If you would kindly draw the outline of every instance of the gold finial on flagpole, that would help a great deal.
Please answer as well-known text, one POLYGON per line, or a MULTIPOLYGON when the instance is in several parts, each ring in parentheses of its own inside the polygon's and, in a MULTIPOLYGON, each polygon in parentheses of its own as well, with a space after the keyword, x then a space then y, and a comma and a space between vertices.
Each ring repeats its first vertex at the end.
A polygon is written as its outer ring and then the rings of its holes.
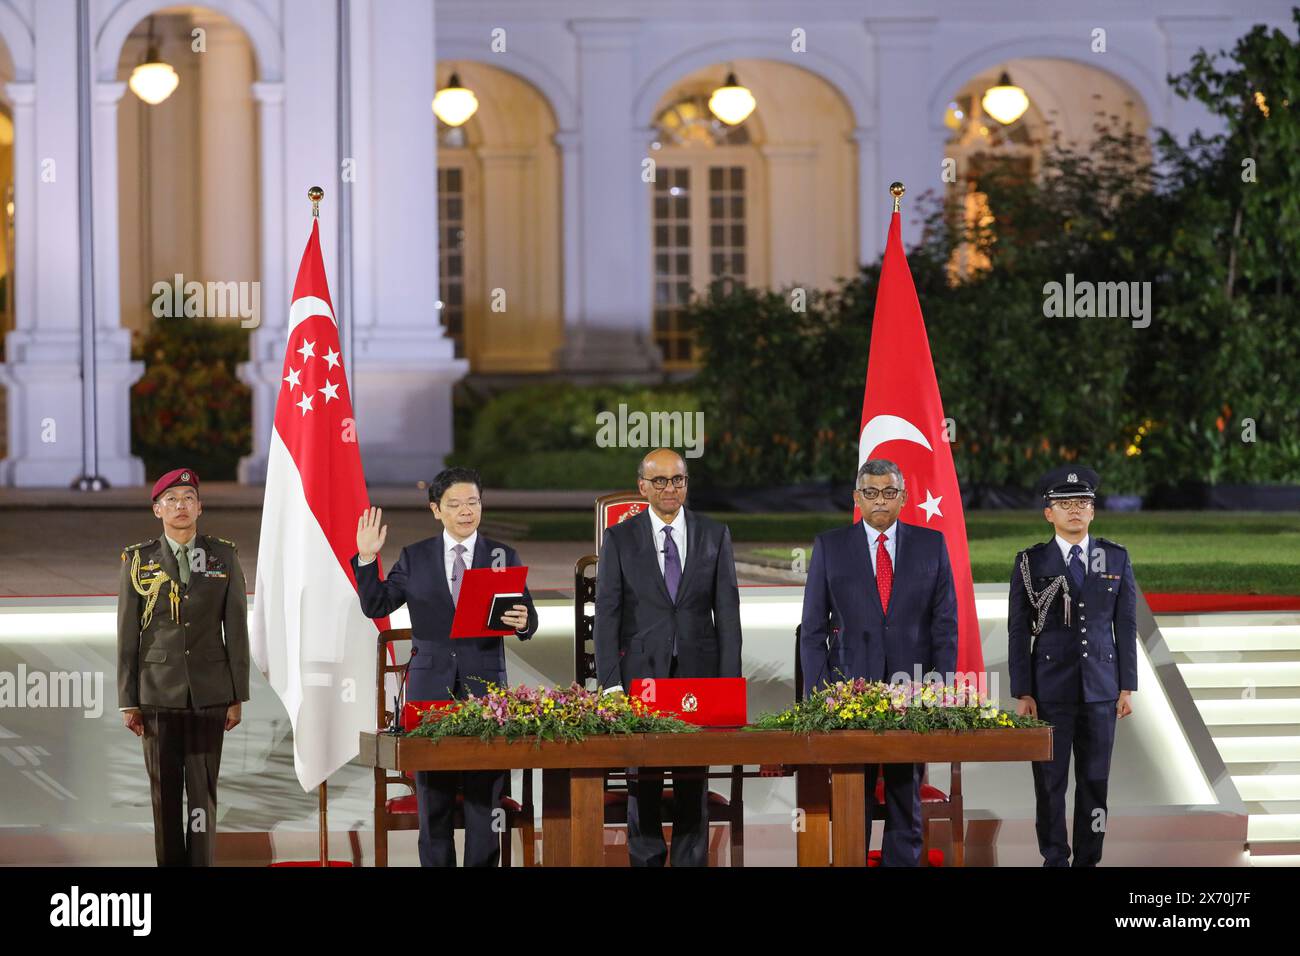
POLYGON ((893 197, 893 212, 898 213, 900 209, 901 198, 905 192, 905 185, 901 182, 896 181, 890 184, 890 192, 893 197))
POLYGON ((308 197, 312 203, 312 214, 314 218, 318 218, 319 214, 319 207, 324 195, 324 191, 322 187, 314 186, 309 188, 308 193, 308 197))

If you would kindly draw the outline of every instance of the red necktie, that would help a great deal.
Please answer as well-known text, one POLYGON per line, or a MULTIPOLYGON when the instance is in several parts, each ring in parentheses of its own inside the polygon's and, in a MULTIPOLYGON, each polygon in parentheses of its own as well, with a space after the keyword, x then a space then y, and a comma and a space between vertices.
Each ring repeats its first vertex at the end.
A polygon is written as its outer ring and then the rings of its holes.
POLYGON ((878 539, 877 548, 876 577, 882 609, 887 613, 892 587, 893 570, 892 563, 885 545, 886 535, 882 533, 878 539))

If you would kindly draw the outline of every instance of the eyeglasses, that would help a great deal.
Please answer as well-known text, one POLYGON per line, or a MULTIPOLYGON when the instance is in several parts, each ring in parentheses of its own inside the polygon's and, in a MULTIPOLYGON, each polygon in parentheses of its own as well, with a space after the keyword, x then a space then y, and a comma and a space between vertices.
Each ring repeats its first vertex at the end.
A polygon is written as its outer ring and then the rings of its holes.
POLYGON ((476 508, 481 506, 481 498, 472 498, 464 501, 454 500, 450 500, 446 503, 445 510, 453 511, 458 510, 463 507, 476 508))
POLYGON ((900 488, 888 487, 884 489, 868 488, 857 488, 856 492, 868 501, 874 501, 882 495, 887 500, 895 500, 901 492, 900 488))
POLYGON ((1053 501, 1053 506, 1065 511, 1085 511, 1092 507, 1093 503, 1092 499, 1061 499, 1053 501))
POLYGON ((198 501, 197 497, 193 496, 180 497, 180 498, 168 496, 160 499, 159 503, 165 508, 174 509, 178 508, 183 504, 191 507, 197 505, 198 501))
POLYGON ((670 478, 661 476, 647 479, 642 479, 648 482, 657 490, 663 491, 667 486, 669 481, 671 480, 673 487, 679 489, 685 486, 689 476, 679 474, 675 475, 670 478))

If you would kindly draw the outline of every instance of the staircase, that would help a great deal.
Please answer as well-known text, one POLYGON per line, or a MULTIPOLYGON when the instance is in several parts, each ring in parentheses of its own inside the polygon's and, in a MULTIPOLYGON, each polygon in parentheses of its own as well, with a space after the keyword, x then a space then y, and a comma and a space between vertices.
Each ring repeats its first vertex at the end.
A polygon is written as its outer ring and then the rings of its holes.
POLYGON ((1254 865, 1300 864, 1300 612, 1253 612, 1158 616, 1159 627, 1248 811, 1248 852, 1254 865))

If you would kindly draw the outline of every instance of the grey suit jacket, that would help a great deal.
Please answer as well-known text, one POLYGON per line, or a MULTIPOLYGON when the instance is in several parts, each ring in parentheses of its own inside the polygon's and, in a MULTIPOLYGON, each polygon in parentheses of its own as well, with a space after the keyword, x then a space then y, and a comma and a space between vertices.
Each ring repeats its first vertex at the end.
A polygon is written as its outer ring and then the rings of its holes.
POLYGON ((630 681, 640 678, 668 678, 675 638, 680 677, 741 677, 741 634, 738 590, 730 533, 726 525, 686 509, 687 555, 675 602, 670 599, 659 564, 648 510, 606 530, 598 564, 594 629, 597 676, 600 686, 609 687, 620 683, 630 691, 630 681))

